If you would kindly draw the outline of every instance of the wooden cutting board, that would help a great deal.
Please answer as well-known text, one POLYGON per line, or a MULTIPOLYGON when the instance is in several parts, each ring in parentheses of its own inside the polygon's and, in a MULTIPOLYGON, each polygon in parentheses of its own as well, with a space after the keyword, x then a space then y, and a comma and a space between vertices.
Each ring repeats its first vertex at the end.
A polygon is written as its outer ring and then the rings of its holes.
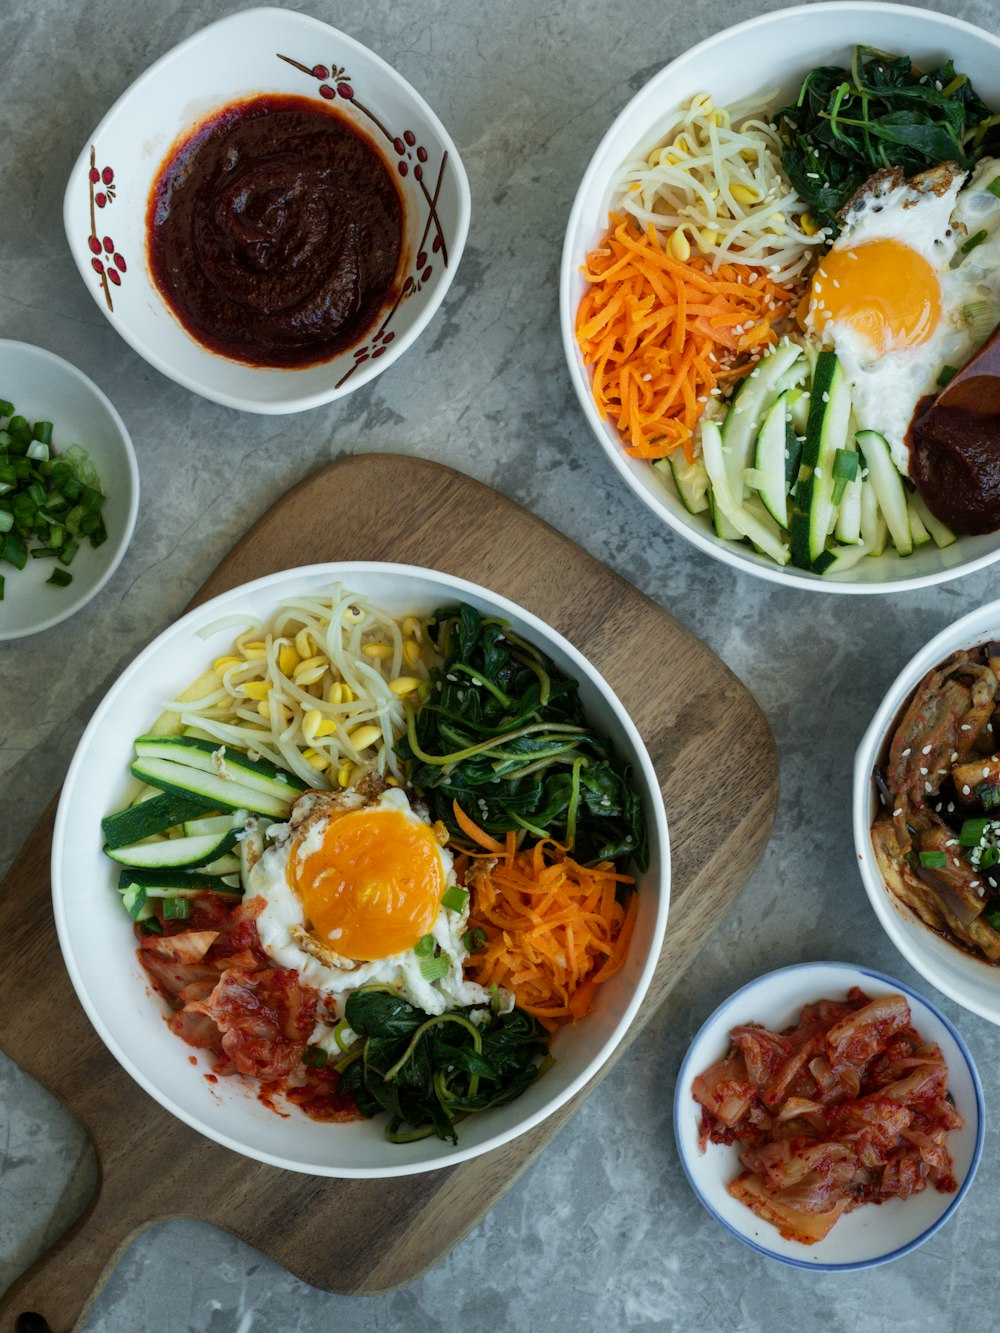
MULTIPOLYGON (((645 739, 662 785, 670 830, 673 888, 667 939, 646 1003, 616 1058, 665 1000, 739 893, 766 845, 777 801, 777 761, 770 729, 752 697, 712 652, 644 596, 529 512, 482 485, 437 464, 405 457, 371 455, 344 459, 310 476, 281 498, 246 534, 205 583, 192 605, 275 570, 322 561, 382 559, 432 567, 496 589, 552 624, 588 656, 616 690, 645 739), (731 780, 719 791, 720 759, 731 780), (723 799, 725 819, 710 818, 723 799)), ((96 1198, 74 1229, 15 1284, 0 1303, 0 1330, 13 1328, 21 1311, 38 1311, 61 1333, 82 1321, 122 1250, 149 1224, 180 1215, 226 1228, 320 1289, 373 1294, 409 1282, 442 1257, 472 1228, 571 1116, 614 1060, 572 1101, 535 1130, 484 1157, 441 1171, 380 1182, 311 1178, 254 1163, 209 1141, 168 1114, 123 1072, 88 1024, 63 969, 49 906, 49 858, 55 799, 30 835, 0 893, 0 1008, 3 1049, 75 1114, 93 1139, 100 1168, 96 1198), (137 1170, 153 1140, 169 1169, 149 1177, 137 1170)))

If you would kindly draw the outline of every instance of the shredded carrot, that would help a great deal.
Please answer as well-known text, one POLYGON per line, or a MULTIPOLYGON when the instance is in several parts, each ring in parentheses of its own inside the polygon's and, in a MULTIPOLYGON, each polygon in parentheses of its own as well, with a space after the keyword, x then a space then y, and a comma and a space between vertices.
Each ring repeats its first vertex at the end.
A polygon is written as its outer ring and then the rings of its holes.
POLYGON ((635 221, 611 215, 611 230, 600 247, 590 254, 583 272, 590 285, 577 314, 576 334, 586 365, 593 367, 593 394, 601 417, 612 416, 630 456, 656 460, 683 446, 688 461, 694 458, 693 430, 705 406, 722 381, 744 375, 763 350, 776 341, 775 321, 791 312, 796 293, 775 284, 763 269, 726 263, 713 270, 709 259, 695 254, 683 263, 670 256, 653 227, 641 234, 635 221))
MULTIPOLYGON (((618 888, 635 884, 632 877, 617 872, 612 861, 587 867, 577 864, 555 841, 543 840, 531 847, 518 850, 512 837, 503 849, 496 843, 497 855, 474 855, 462 858, 456 868, 471 891, 470 928, 482 930, 487 942, 467 958, 465 976, 487 987, 496 984, 513 991, 518 1006, 535 1016, 549 1031, 586 1015, 593 1007, 599 985, 619 971, 624 961, 635 922, 638 898, 634 891, 622 903, 618 888)), ((464 814, 460 826, 478 844, 488 837, 464 814)))
POLYGON ((456 800, 453 800, 453 810, 456 821, 461 829, 473 842, 489 851, 498 853, 504 850, 503 845, 480 828, 469 818, 456 800))

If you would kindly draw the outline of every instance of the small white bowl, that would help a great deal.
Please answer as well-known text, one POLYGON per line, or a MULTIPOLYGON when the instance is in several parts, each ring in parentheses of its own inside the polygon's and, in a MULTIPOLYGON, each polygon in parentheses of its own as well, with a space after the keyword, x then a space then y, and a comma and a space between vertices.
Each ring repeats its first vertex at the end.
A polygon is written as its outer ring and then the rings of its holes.
POLYGON ((1000 966, 990 964, 948 942, 923 923, 913 911, 895 897, 885 884, 871 842, 870 827, 880 806, 872 775, 889 741, 891 730, 906 701, 925 674, 954 653, 1000 638, 1000 600, 979 608, 943 630, 912 658, 893 681, 856 752, 853 786, 853 821, 855 849, 864 886, 877 917, 895 946, 921 975, 957 1003, 996 1024, 1000 1024, 1000 966))
POLYGON ((642 1002, 662 947, 669 901, 669 854, 667 828, 658 779, 637 729, 604 679, 569 642, 532 614, 488 590, 441 572, 396 564, 346 563, 282 571, 225 593, 184 616, 149 645, 110 689, 83 735, 65 781, 55 823, 52 851, 52 885, 55 922, 66 966, 79 999, 99 1035, 126 1071, 163 1107, 210 1138, 251 1158, 312 1175, 363 1178, 405 1175, 452 1165, 495 1148, 540 1123, 584 1086, 617 1048, 642 1002), (144 733, 167 699, 203 672, 232 639, 233 630, 217 623, 242 613, 269 619, 279 603, 292 596, 327 593, 335 580, 396 614, 427 612, 459 600, 500 615, 580 683, 580 697, 587 717, 627 763, 644 808, 649 836, 650 867, 636 878, 639 895, 636 926, 623 969, 603 984, 599 1001, 587 1018, 558 1032, 553 1044, 554 1064, 513 1103, 462 1121, 457 1147, 433 1137, 405 1145, 386 1142, 383 1119, 326 1125, 296 1112, 286 1119, 265 1107, 239 1078, 204 1079, 214 1060, 198 1056, 165 1026, 166 1003, 152 992, 136 956, 131 922, 122 910, 112 862, 103 854, 99 820, 126 800, 134 738, 144 733))
POLYGON ((150 364, 191 391, 230 407, 269 415, 299 411, 334 400, 372 380, 412 345, 440 305, 454 277, 465 243, 471 214, 467 175, 453 141, 425 100, 383 60, 348 35, 307 15, 284 9, 264 8, 239 12, 206 27, 160 58, 120 97, 89 138, 70 174, 64 201, 64 222, 70 249, 88 289, 116 330, 150 364), (175 141, 225 105, 263 92, 315 97, 319 105, 333 105, 380 150, 404 195, 406 220, 401 263, 402 294, 357 343, 326 362, 299 369, 256 368, 211 352, 189 335, 164 302, 151 277, 147 259, 146 214, 152 183, 175 141))
POLYGON ((942 1013, 903 983, 875 971, 843 963, 825 962, 794 965, 773 972, 745 985, 716 1010, 699 1031, 682 1063, 675 1092, 674 1117, 677 1146, 688 1181, 706 1208, 732 1234, 755 1251, 793 1266, 824 1272, 857 1270, 876 1266, 905 1255, 933 1236, 958 1208, 974 1178, 983 1149, 985 1113, 981 1083, 971 1055, 962 1037, 942 1013), (930 1187, 907 1200, 864 1206, 843 1215, 825 1238, 812 1246, 783 1239, 777 1230, 728 1193, 725 1186, 740 1173, 739 1147, 709 1144, 703 1154, 699 1145, 700 1106, 690 1092, 695 1077, 725 1056, 729 1048, 728 1033, 737 1025, 754 1021, 773 1031, 795 1024, 804 1005, 825 998, 842 999, 854 985, 871 997, 901 992, 907 999, 916 1031, 940 1046, 949 1068, 949 1089, 966 1126, 949 1134, 947 1142, 959 1187, 955 1194, 943 1194, 930 1187))
POLYGON ((822 577, 809 571, 779 565, 744 544, 719 540, 705 514, 691 515, 646 462, 628 457, 614 423, 602 420, 592 397, 590 371, 585 367, 575 336, 575 315, 587 287, 580 272, 588 254, 605 236, 613 181, 626 159, 647 154, 659 141, 676 108, 698 92, 709 92, 719 105, 730 105, 746 97, 776 90, 775 106, 795 95, 803 75, 814 66, 849 63, 852 46, 859 43, 910 55, 917 64, 951 55, 958 69, 968 74, 985 102, 1000 109, 1000 38, 948 15, 897 5, 838 0, 768 13, 717 33, 679 56, 650 80, 618 115, 593 155, 578 190, 568 223, 561 261, 560 316, 564 349, 573 385, 592 431, 618 474, 667 525, 704 552, 732 567, 787 586, 832 593, 874 593, 926 587, 979 569, 1000 558, 1000 533, 962 537, 946 550, 925 547, 904 558, 891 553, 867 558, 842 575, 822 577))
POLYGON ((74 365, 46 350, 24 342, 0 340, 0 396, 12 401, 16 412, 33 421, 53 421, 53 445, 57 451, 77 444, 87 451, 98 473, 106 498, 102 513, 108 535, 105 542, 95 549, 83 538, 70 568, 72 583, 64 588, 46 583, 53 570, 61 567, 55 559, 30 559, 20 572, 0 559, 0 570, 5 580, 5 594, 0 606, 0 641, 12 640, 53 627, 79 610, 103 588, 122 559, 133 532, 138 509, 139 477, 131 440, 121 417, 103 392, 74 365))

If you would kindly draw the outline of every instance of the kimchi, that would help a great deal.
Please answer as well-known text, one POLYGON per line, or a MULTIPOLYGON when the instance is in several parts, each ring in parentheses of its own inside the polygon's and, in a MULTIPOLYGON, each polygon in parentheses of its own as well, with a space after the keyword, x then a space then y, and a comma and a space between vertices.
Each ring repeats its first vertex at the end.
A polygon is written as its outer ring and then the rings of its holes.
POLYGON ((731 1029, 728 1055, 694 1079, 692 1094, 701 1107, 700 1144, 739 1144, 742 1173, 727 1185, 728 1192, 788 1239, 811 1245, 823 1239, 842 1214, 864 1205, 905 1198, 931 1187, 946 1194, 958 1190, 946 1136, 964 1123, 948 1092, 948 1068, 938 1044, 924 1041, 912 1025, 909 1005, 901 994, 869 998, 855 986, 843 1001, 824 999, 804 1007, 795 1026, 774 1033, 753 1022, 731 1029))

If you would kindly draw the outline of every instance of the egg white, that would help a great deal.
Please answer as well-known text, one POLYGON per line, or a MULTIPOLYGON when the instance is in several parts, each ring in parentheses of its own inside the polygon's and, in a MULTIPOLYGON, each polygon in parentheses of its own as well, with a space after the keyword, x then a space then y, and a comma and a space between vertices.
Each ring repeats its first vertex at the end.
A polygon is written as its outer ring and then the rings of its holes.
MULTIPOLYGON (((369 982, 392 986, 402 997, 431 1016, 450 1008, 489 1004, 492 996, 484 987, 463 978, 463 966, 468 954, 463 942, 468 920, 468 908, 461 912, 442 906, 430 932, 441 951, 451 961, 448 973, 430 983, 421 975, 419 959, 412 949, 383 959, 356 962, 353 967, 334 966, 306 952, 293 936, 294 929, 309 929, 301 902, 288 880, 289 859, 299 831, 304 827, 300 856, 309 856, 321 843, 329 820, 322 817, 321 800, 329 801, 329 794, 307 794, 295 804, 288 824, 271 826, 268 837, 272 840, 249 875, 246 898, 262 897, 266 904, 256 922, 263 951, 279 966, 296 970, 301 980, 326 997, 328 1013, 334 1021, 341 1019, 350 993, 369 982)), ((342 792, 336 802, 341 812, 367 807, 396 810, 414 823, 431 824, 426 811, 410 802, 402 788, 388 788, 371 802, 356 791, 342 792)), ((333 1052, 336 1048, 332 1027, 321 1022, 310 1041, 333 1052)), ((438 848, 445 887, 456 884, 453 858, 444 846, 438 848)), ((509 1008, 514 1001, 504 993, 501 1007, 509 1008)), ((329 940, 329 948, 336 950, 336 940, 329 940)))
POLYGON ((904 475, 908 473, 909 453, 905 437, 920 397, 937 391, 938 376, 945 365, 960 367, 973 352, 972 336, 962 312, 972 297, 960 265, 954 269, 966 231, 957 212, 957 203, 966 172, 944 166, 924 175, 927 183, 934 181, 934 188, 920 188, 921 177, 910 182, 884 177, 863 188, 844 214, 844 227, 829 253, 848 250, 874 240, 892 240, 920 254, 937 275, 941 291, 941 318, 929 337, 918 345, 875 356, 869 343, 848 322, 830 318, 818 335, 810 320, 810 337, 834 348, 850 386, 856 429, 875 429, 887 439, 896 466, 904 475))

